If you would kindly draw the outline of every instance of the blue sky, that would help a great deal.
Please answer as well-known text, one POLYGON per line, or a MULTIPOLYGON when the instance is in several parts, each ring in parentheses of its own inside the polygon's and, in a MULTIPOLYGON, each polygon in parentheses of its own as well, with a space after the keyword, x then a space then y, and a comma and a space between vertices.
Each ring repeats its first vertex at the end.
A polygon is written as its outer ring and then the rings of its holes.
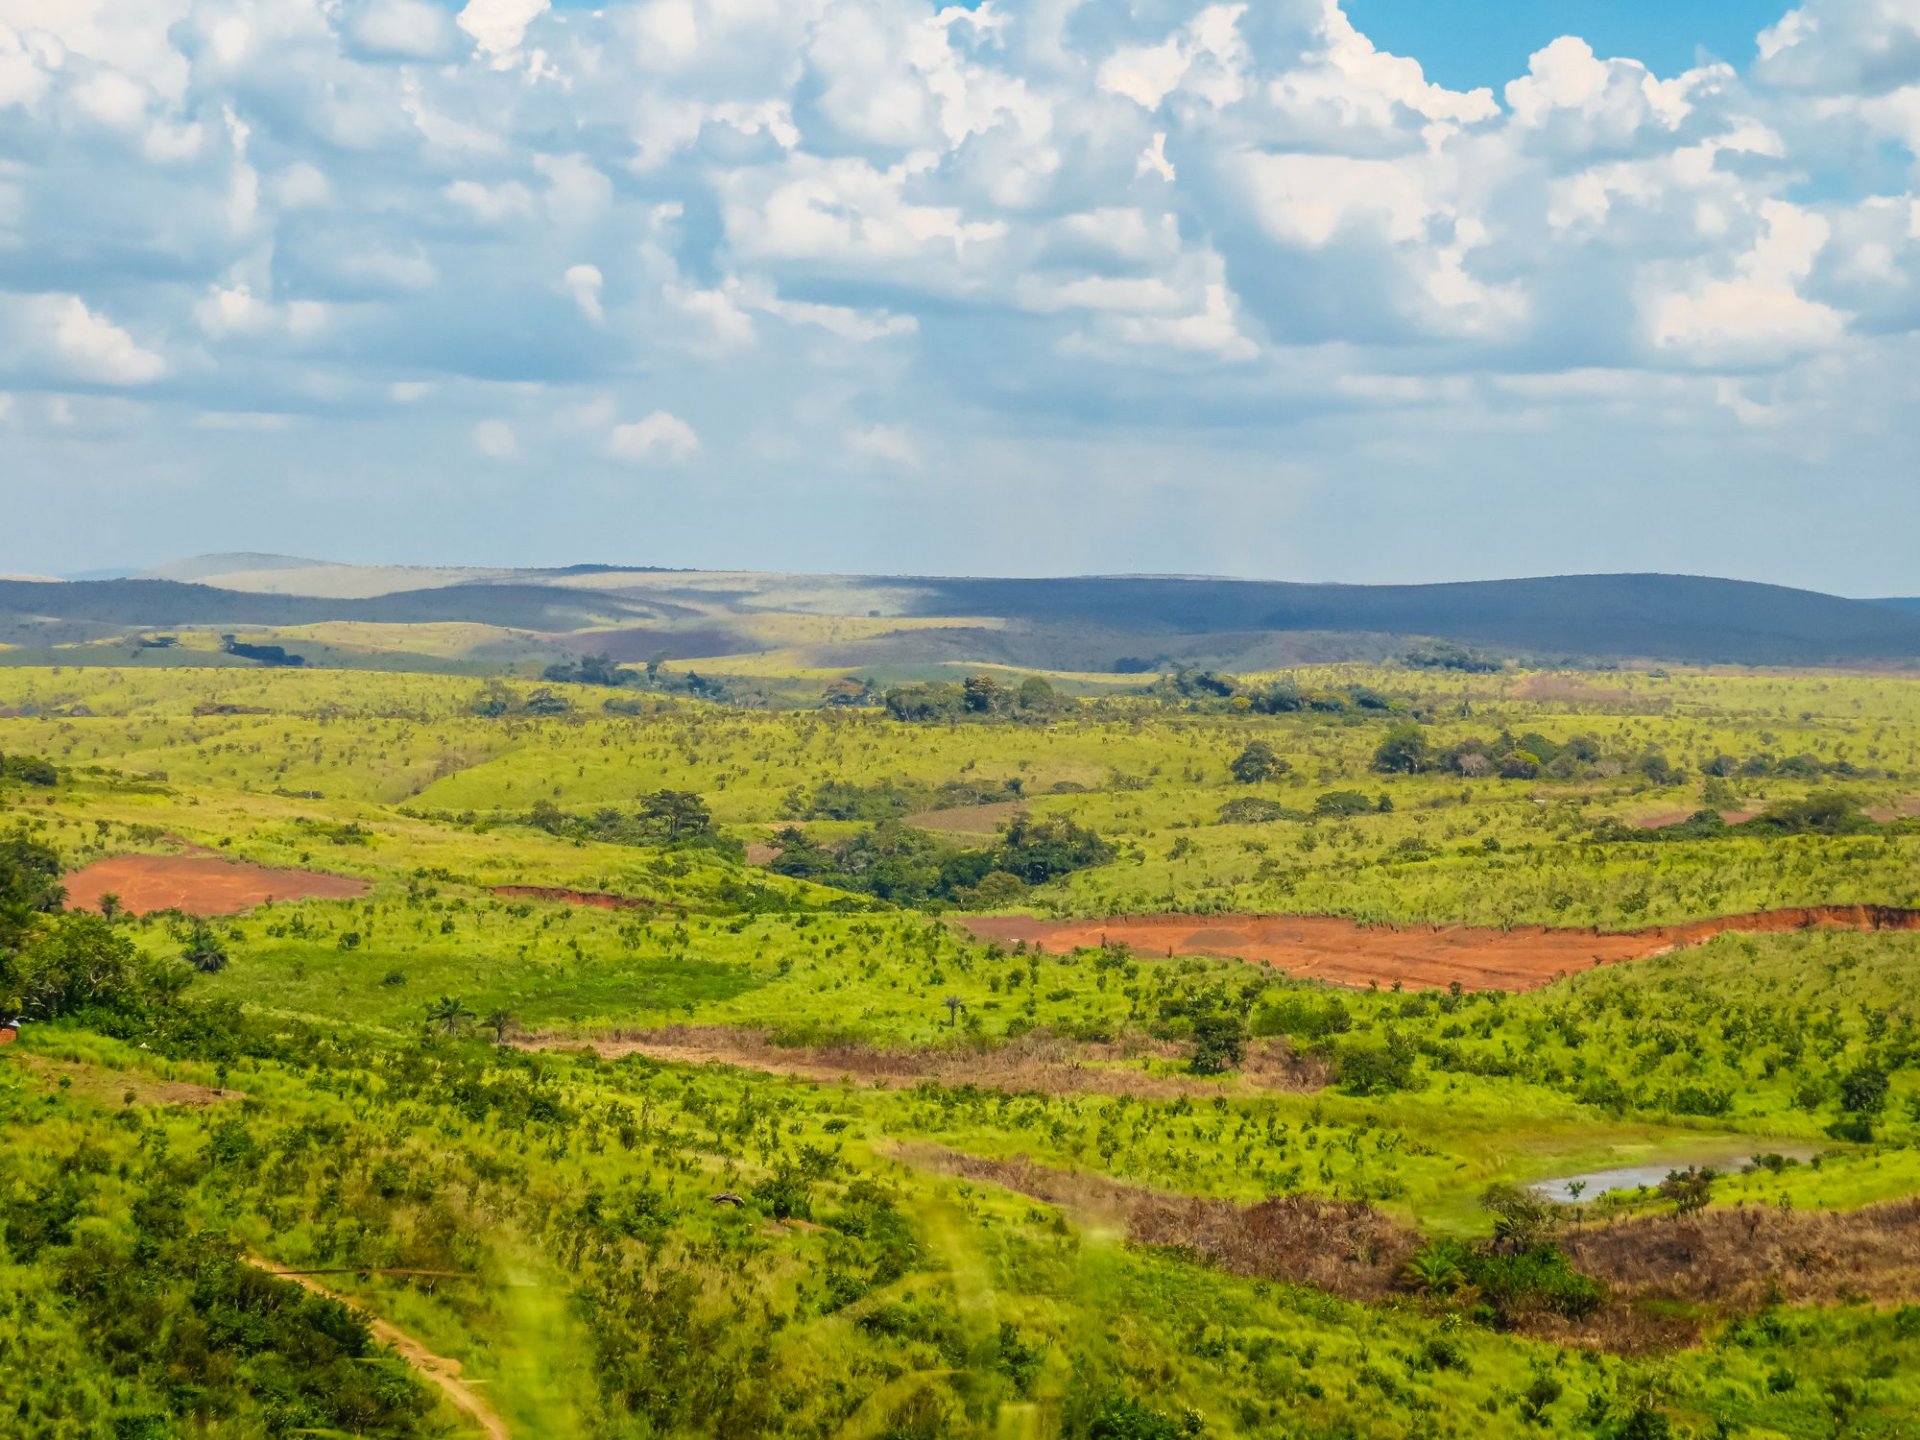
POLYGON ((1909 0, 1471 5, 1415 0, 1031 0, 940 10, 920 0, 459 0, 0 0, 0 573, 62 573, 240 548, 359 560, 554 564, 574 561, 931 573, 1209 572, 1305 579, 1413 580, 1635 568, 1725 573, 1863 594, 1920 592, 1911 546, 1874 539, 1920 533, 1920 182, 1920 17, 1909 0))
POLYGON ((1442 0, 1349 0, 1345 11, 1380 47, 1419 59, 1430 78, 1453 88, 1498 85, 1525 69, 1528 56, 1562 35, 1581 35, 1600 56, 1634 56, 1661 74, 1673 74, 1692 67, 1703 54, 1746 68, 1754 59, 1757 33, 1777 21, 1787 8, 1776 0, 1491 0, 1473 5, 1442 0))

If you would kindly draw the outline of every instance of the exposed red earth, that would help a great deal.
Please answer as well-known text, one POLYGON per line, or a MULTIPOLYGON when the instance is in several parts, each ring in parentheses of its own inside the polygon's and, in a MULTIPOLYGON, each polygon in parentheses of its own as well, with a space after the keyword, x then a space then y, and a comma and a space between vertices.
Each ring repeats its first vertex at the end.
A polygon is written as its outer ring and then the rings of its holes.
POLYGON ((1112 942, 1149 955, 1208 955, 1272 964, 1294 976, 1354 987, 1399 982, 1411 988, 1445 987, 1458 980, 1467 989, 1521 991, 1539 988, 1559 977, 1601 965, 1641 959, 1696 945, 1723 933, 1776 933, 1811 928, 1920 931, 1920 911, 1873 905, 1840 905, 1778 910, 1626 932, 1522 926, 1505 929, 1472 926, 1364 925, 1336 916, 1154 915, 1055 920, 1023 915, 965 916, 958 921, 978 939, 1028 943, 1055 954, 1112 942))
POLYGON ((172 908, 201 917, 232 915, 269 902, 308 899, 354 899, 367 893, 369 883, 358 878, 307 870, 272 868, 204 853, 165 855, 128 854, 101 859, 63 877, 69 908, 99 910, 102 896, 114 893, 124 911, 139 915, 172 908))

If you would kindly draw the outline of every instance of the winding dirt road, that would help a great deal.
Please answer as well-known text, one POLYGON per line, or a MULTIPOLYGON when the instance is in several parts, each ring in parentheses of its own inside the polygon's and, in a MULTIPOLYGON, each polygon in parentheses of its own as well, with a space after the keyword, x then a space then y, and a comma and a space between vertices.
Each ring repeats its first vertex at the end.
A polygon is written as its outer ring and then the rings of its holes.
POLYGON ((333 1291, 309 1275, 288 1271, 260 1256, 248 1253, 240 1257, 249 1265, 275 1277, 291 1281, 313 1293, 339 1302, 361 1314, 374 1338, 392 1349, 407 1363, 441 1391, 451 1403, 470 1417, 489 1440, 512 1440, 507 1425, 461 1376, 463 1370, 459 1361, 433 1353, 413 1337, 367 1311, 355 1298, 333 1291))

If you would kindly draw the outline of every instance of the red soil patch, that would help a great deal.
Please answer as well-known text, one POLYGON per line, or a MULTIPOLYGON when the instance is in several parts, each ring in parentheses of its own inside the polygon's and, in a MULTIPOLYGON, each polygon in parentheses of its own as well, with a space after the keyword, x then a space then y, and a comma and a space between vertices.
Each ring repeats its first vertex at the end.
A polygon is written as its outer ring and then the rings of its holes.
POLYGON ((139 915, 172 908, 201 917, 235 914, 268 902, 305 899, 354 899, 368 892, 368 883, 357 878, 306 870, 272 868, 207 854, 163 855, 132 855, 101 859, 63 877, 70 908, 98 910, 102 896, 115 893, 125 911, 139 915))
POLYGON ((519 898, 568 903, 612 910, 650 910, 658 908, 658 902, 649 899, 617 895, 603 892, 584 892, 567 888, 518 885, 493 886, 491 893, 504 898, 519 898))
POLYGON ((1295 976, 1355 987, 1400 982, 1411 988, 1445 987, 1457 980, 1468 989, 1522 991, 1538 988, 1561 976, 1605 964, 1642 959, 1703 943, 1721 933, 1782 933, 1801 929, 1920 930, 1920 911, 1868 905, 1785 909, 1624 933, 1526 926, 1509 929, 1463 926, 1365 926, 1336 916, 1166 915, 1056 920, 1020 915, 958 917, 977 939, 1028 943, 1056 955, 1111 942, 1149 953, 1221 956, 1275 964, 1295 976))

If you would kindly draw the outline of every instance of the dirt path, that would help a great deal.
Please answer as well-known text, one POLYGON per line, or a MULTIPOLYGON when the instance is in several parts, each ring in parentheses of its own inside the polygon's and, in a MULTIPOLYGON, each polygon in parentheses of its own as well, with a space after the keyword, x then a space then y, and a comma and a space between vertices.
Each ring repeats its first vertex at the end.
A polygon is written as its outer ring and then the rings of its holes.
POLYGON ((451 1403, 470 1417, 489 1440, 510 1440, 510 1432, 501 1417, 461 1378, 462 1367, 459 1361, 432 1353, 416 1339, 369 1312, 356 1298, 333 1291, 312 1276, 288 1271, 258 1255, 247 1253, 241 1257, 246 1263, 270 1275, 296 1283, 311 1292, 347 1305, 361 1315, 375 1339, 393 1349, 404 1361, 440 1390, 451 1403))
POLYGON ((272 868, 205 853, 167 855, 131 854, 101 859, 63 877, 69 908, 99 910, 103 895, 116 894, 124 911, 137 915, 173 908, 198 917, 233 915, 268 902, 307 899, 354 899, 366 894, 370 886, 362 879, 308 870, 272 868))
POLYGON ((957 921, 978 939, 1028 943, 1055 954, 1108 943, 1124 945, 1148 955, 1212 955, 1274 964, 1292 975, 1354 987, 1400 982, 1411 988, 1444 987, 1456 981, 1471 990, 1527 991, 1597 965, 1642 959, 1701 944, 1722 933, 1777 933, 1812 928, 1920 931, 1920 911, 1873 905, 1839 905, 1776 910, 1623 933, 1522 925, 1507 929, 1474 926, 1364 925, 1340 917, 1267 915, 1151 915, 1055 920, 1023 915, 962 916, 957 921))

